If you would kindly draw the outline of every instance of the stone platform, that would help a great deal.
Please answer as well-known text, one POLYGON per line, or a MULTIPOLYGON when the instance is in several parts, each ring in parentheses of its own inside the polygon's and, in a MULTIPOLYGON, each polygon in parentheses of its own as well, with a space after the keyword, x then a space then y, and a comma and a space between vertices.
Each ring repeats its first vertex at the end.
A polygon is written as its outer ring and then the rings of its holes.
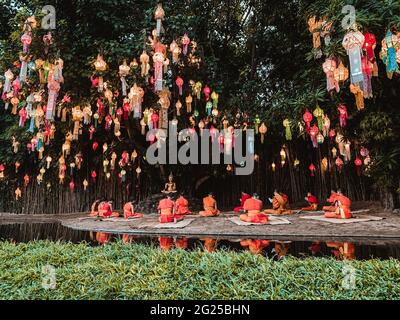
POLYGON ((173 229, 163 229, 157 228, 158 222, 158 215, 152 214, 140 219, 127 221, 123 219, 97 221, 86 214, 50 215, 12 215, 6 214, 0 215, 0 224, 10 223, 39 222, 60 222, 63 226, 77 230, 88 230, 98 232, 118 233, 147 236, 182 236, 193 237, 234 238, 286 240, 319 240, 352 241, 362 240, 393 241, 400 242, 400 215, 389 212, 385 212, 375 204, 371 203, 367 206, 364 202, 362 206, 355 204, 355 210, 362 209, 369 209, 369 212, 358 213, 357 217, 370 216, 384 217, 383 220, 340 225, 317 221, 302 219, 301 216, 311 215, 308 212, 285 217, 291 224, 281 225, 239 226, 228 219, 234 215, 230 213, 225 213, 218 217, 212 218, 203 218, 197 215, 187 217, 195 220, 183 228, 173 229))

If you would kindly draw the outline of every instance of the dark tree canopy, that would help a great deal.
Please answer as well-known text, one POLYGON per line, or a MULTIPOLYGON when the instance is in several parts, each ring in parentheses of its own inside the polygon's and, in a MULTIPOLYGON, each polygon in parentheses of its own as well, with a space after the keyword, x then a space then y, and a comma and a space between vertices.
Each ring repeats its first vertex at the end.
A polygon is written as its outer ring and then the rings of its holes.
MULTIPOLYGON (((249 0, 182 0, 163 2, 165 13, 163 42, 168 45, 186 32, 199 46, 198 53, 202 60, 200 68, 177 69, 171 74, 184 73, 189 78, 201 81, 218 91, 221 109, 232 121, 238 110, 247 116, 251 124, 258 118, 269 126, 265 144, 256 143, 261 159, 258 170, 247 185, 242 178, 228 177, 224 166, 214 167, 181 166, 158 170, 143 166, 150 178, 149 192, 155 192, 172 169, 186 189, 190 189, 196 180, 183 178, 191 175, 197 179, 205 175, 215 175, 236 183, 246 185, 264 195, 273 190, 275 184, 290 193, 295 200, 302 199, 304 193, 311 188, 322 197, 331 190, 326 185, 328 180, 331 187, 345 187, 357 198, 368 198, 366 190, 372 186, 383 188, 393 195, 399 192, 400 170, 400 114, 399 109, 400 78, 396 76, 390 80, 386 77, 385 67, 379 57, 381 42, 390 26, 400 27, 400 2, 396 0, 332 1, 285 0, 279 1, 249 0), (362 30, 374 33, 377 39, 375 54, 378 58, 379 77, 373 79, 373 98, 365 101, 365 110, 356 112, 354 97, 348 89, 348 80, 338 93, 329 94, 326 90, 326 77, 322 68, 325 57, 334 56, 348 64, 348 57, 341 43, 346 31, 340 26, 344 15, 341 10, 345 4, 353 4, 356 9, 357 23, 362 30), (356 153, 362 145, 369 149, 373 160, 366 175, 357 178, 352 161, 344 172, 336 173, 334 178, 326 179, 320 173, 315 181, 309 178, 308 166, 312 162, 317 165, 333 146, 327 142, 316 152, 300 133, 297 126, 306 108, 312 112, 318 104, 337 126, 338 120, 337 106, 344 102, 349 108, 348 126, 342 130, 343 138, 352 140, 356 153), (323 57, 314 60, 312 35, 308 29, 307 21, 310 16, 325 17, 333 23, 330 45, 323 47, 323 57), (291 162, 297 157, 301 162, 300 171, 282 168, 276 173, 270 173, 271 162, 279 163, 279 152, 285 143, 292 154, 291 162), (292 121, 293 142, 286 141, 282 121, 287 118, 292 121), (350 190, 352 184, 366 186, 361 193, 350 190)), ((159 1, 143 0, 56 0, 57 26, 53 33, 54 41, 49 54, 53 59, 59 55, 64 61, 64 82, 61 94, 68 93, 75 104, 85 101, 95 105, 97 96, 88 78, 93 74, 93 62, 99 52, 103 55, 110 67, 105 75, 115 88, 119 87, 118 67, 124 59, 131 61, 134 57, 138 60, 155 25, 154 10, 159 1)), ((33 0, 0 1, 0 77, 17 60, 21 45, 20 39, 23 22, 32 14, 41 17, 41 9, 49 1, 33 0)), ((23 146, 30 140, 30 135, 18 126, 16 118, 5 111, 0 101, 0 163, 9 164, 19 160, 31 165, 36 162, 27 158, 24 151, 14 154, 10 145, 12 136, 18 136, 23 146)), ((133 123, 126 128, 130 138, 123 143, 112 145, 120 152, 128 146, 143 151, 144 139, 138 133, 141 127, 133 123)), ((59 154, 64 135, 71 127, 57 125, 58 140, 50 147, 54 160, 59 154)), ((77 151, 90 149, 89 141, 80 141, 74 147, 77 151)), ((44 50, 42 41, 32 43, 32 52, 40 52, 44 50)), ((90 165, 101 167, 102 154, 90 160, 90 165)), ((148 106, 157 105, 157 100, 151 97, 144 101, 148 106)), ((47 31, 38 29, 35 36, 40 40, 47 31)), ((141 79, 132 76, 129 81, 145 85, 141 79)), ((175 79, 169 75, 166 82, 171 89, 175 79)), ((112 142, 105 132, 98 140, 112 142)), ((15 175, 11 194, 21 177, 15 175)))

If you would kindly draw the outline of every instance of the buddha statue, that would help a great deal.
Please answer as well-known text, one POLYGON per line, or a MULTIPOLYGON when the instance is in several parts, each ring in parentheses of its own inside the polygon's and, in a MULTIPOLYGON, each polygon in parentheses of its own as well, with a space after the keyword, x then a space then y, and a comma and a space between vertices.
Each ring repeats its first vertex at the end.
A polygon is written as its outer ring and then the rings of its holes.
POLYGON ((165 184, 165 188, 162 192, 162 193, 167 194, 173 194, 177 192, 176 185, 175 181, 174 183, 174 178, 172 174, 173 173, 171 173, 168 178, 168 182, 165 184))

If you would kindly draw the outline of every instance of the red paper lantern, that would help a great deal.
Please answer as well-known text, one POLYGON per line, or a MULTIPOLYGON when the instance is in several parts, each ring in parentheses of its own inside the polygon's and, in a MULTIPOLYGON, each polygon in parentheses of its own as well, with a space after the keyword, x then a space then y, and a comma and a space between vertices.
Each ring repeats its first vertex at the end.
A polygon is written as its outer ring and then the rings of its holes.
POLYGON ((315 125, 309 129, 309 132, 311 139, 314 148, 318 148, 318 144, 317 137, 319 133, 319 128, 315 125))
POLYGON ((73 181, 71 181, 69 185, 71 191, 73 191, 75 187, 75 185, 73 181))
POLYGON ((184 85, 184 80, 180 77, 178 76, 176 80, 176 85, 178 86, 179 90, 179 95, 182 96, 183 92, 182 94, 183 83, 184 85))
POLYGON ((206 101, 209 101, 211 92, 211 89, 207 86, 209 85, 206 85, 203 90, 203 92, 206 98, 206 101))
POLYGON ((368 33, 364 33, 364 41, 363 48, 366 52, 366 57, 367 55, 368 60, 373 61, 375 57, 374 52, 374 50, 376 46, 376 39, 374 34, 370 33, 366 32, 368 33))
POLYGON ((94 182, 96 181, 97 175, 96 171, 94 169, 91 173, 91 176, 94 182))
POLYGON ((329 136, 332 141, 334 139, 336 135, 336 131, 333 129, 332 128, 329 132, 329 136))
POLYGON ((93 142, 92 149, 93 147, 93 151, 96 151, 97 150, 99 145, 98 142, 93 142))
POLYGON ((310 130, 310 124, 313 118, 312 114, 308 111, 308 110, 307 108, 303 116, 303 119, 306 124, 307 132, 311 131, 310 130))
POLYGON ((309 166, 310 174, 313 178, 314 177, 316 169, 315 165, 313 164, 312 164, 309 166))
POLYGON ((354 162, 355 166, 359 168, 360 167, 362 166, 362 160, 358 158, 356 158, 354 162))
POLYGON ((24 186, 26 187, 29 183, 30 179, 28 175, 26 174, 23 179, 24 179, 24 186))
POLYGON ((342 168, 343 164, 343 160, 339 157, 338 156, 335 162, 339 170, 339 172, 342 168))

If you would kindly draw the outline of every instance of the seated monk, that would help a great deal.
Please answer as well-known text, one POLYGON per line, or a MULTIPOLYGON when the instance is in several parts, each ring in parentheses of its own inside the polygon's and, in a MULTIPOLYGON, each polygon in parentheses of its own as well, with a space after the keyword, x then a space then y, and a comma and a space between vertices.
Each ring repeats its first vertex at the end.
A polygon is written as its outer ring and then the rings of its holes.
POLYGON ((201 216, 206 217, 212 217, 217 216, 221 213, 220 212, 217 207, 217 203, 214 197, 213 193, 209 193, 209 195, 203 199, 203 201, 204 211, 201 211, 200 214, 201 216))
POLYGON ((102 200, 97 200, 92 204, 91 209, 91 211, 90 216, 95 217, 97 217, 99 215, 98 208, 101 201, 102 200))
POLYGON ((189 215, 193 213, 189 210, 189 204, 188 200, 184 198, 182 194, 181 194, 179 198, 177 199, 175 203, 176 209, 175 214, 180 215, 189 215))
POLYGON ((104 201, 100 203, 98 207, 99 215, 99 216, 104 218, 119 217, 119 213, 115 212, 112 211, 112 201, 104 201))
POLYGON ((272 203, 273 207, 274 208, 265 210, 264 212, 268 214, 279 215, 289 215, 293 213, 290 209, 289 204, 289 200, 288 196, 282 193, 279 193, 275 190, 273 200, 269 199, 272 203))
POLYGON ((176 215, 174 213, 174 209, 175 205, 170 196, 168 194, 165 199, 162 199, 159 203, 158 209, 160 214, 159 221, 161 223, 172 223, 177 221, 178 220, 182 220, 183 218, 182 216, 176 215))
POLYGON ((251 196, 249 194, 242 192, 242 196, 240 200, 240 206, 234 208, 234 212, 237 213, 244 211, 244 208, 243 208, 246 201, 247 200, 251 198, 251 196))
POLYGON ((328 212, 334 212, 336 211, 335 200, 336 202, 337 193, 333 191, 331 191, 331 195, 330 196, 327 200, 331 205, 329 206, 325 206, 323 207, 323 211, 328 212))
POLYGON ((242 247, 248 247, 249 251, 253 254, 261 254, 264 249, 270 245, 270 241, 266 240, 244 240, 240 242, 240 243, 242 247))
POLYGON ((309 192, 306 198, 304 199, 308 202, 309 206, 307 207, 302 208, 301 211, 317 211, 318 207, 318 202, 317 197, 316 197, 309 192))
POLYGON ((135 213, 134 206, 135 202, 134 201, 130 201, 125 204, 123 209, 124 213, 124 217, 125 219, 142 218, 143 216, 143 214, 139 213, 135 213))
POLYGON ((254 194, 253 197, 247 200, 246 201, 244 205, 244 210, 248 212, 245 214, 240 215, 240 220, 246 222, 264 224, 268 224, 268 217, 266 214, 262 213, 261 212, 263 204, 261 200, 259 200, 259 196, 256 194, 254 194))
POLYGON ((324 213, 326 218, 341 219, 350 219, 352 218, 351 209, 350 210, 351 204, 351 200, 345 196, 344 196, 339 190, 335 199, 335 204, 336 208, 335 212, 328 211, 324 213))

